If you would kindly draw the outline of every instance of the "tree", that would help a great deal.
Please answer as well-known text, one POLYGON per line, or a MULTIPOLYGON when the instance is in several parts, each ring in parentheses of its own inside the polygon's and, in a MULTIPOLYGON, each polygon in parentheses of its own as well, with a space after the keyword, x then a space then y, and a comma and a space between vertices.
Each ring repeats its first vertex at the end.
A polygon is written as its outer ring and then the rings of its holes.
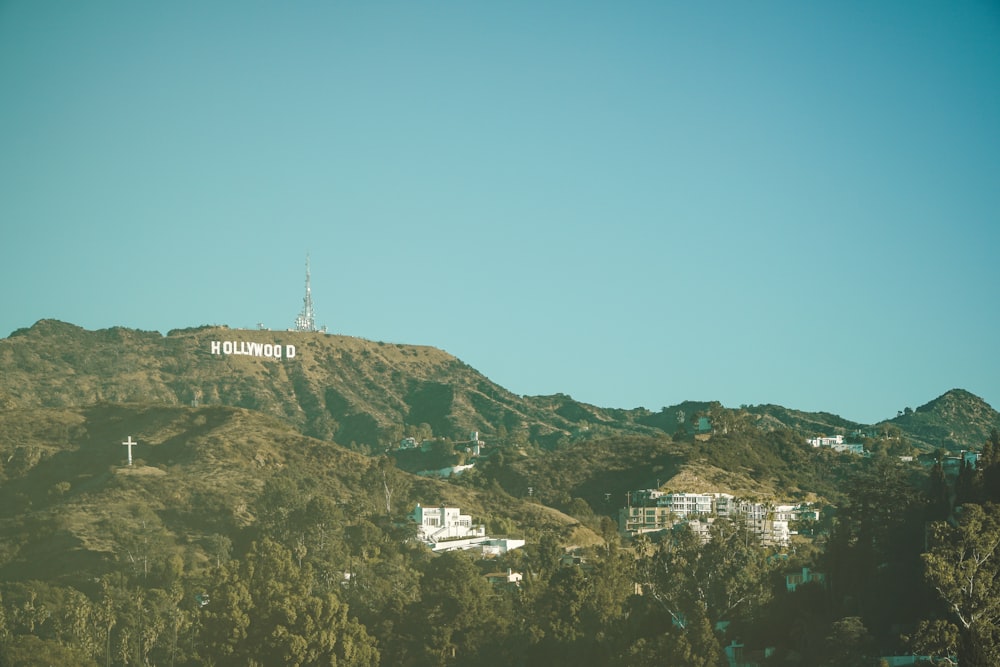
POLYGON ((975 503, 981 501, 981 476, 979 472, 963 458, 955 484, 955 501, 956 505, 963 505, 969 503, 975 503))
POLYGON ((978 466, 982 471, 982 491, 985 500, 991 502, 1000 502, 1000 431, 993 427, 983 448, 978 466))
POLYGON ((278 473, 267 480, 261 493, 254 504, 258 521, 258 527, 262 534, 270 538, 288 542, 294 526, 293 518, 301 513, 307 498, 300 490, 294 480, 287 474, 278 473))
POLYGON ((595 550, 584 565, 558 566, 545 578, 531 579, 517 601, 525 601, 525 621, 514 638, 522 643, 513 652, 514 662, 551 665, 610 664, 614 655, 620 651, 619 642, 626 625, 627 600, 634 589, 634 558, 630 555, 595 550))
POLYGON ((10 633, 8 626, 6 612, 3 602, 3 597, 0 593, 0 646, 4 645, 6 642, 10 633))
POLYGON ((384 508, 384 512, 387 517, 392 515, 393 500, 400 501, 406 494, 409 488, 409 481, 406 475, 397 468, 394 458, 382 454, 369 468, 364 479, 365 485, 375 497, 374 503, 380 510, 384 508))
POLYGON ((928 490, 928 515, 931 520, 946 520, 951 512, 951 502, 950 491, 941 462, 937 461, 932 467, 929 479, 928 490))
POLYGON ((770 579, 776 565, 767 558, 768 554, 745 524, 717 518, 712 527, 708 544, 702 545, 700 538, 685 526, 679 526, 654 547, 652 553, 639 559, 640 578, 648 594, 670 617, 672 626, 679 630, 680 640, 691 646, 690 655, 699 657, 697 663, 687 661, 677 664, 712 664, 721 659, 721 646, 710 629, 719 621, 748 621, 771 597, 770 579))
POLYGON ((860 617, 845 617, 832 624, 830 632, 825 641, 826 647, 826 660, 824 664, 830 667, 868 667, 871 663, 874 647, 872 638, 860 617))
POLYGON ((224 567, 224 574, 212 592, 205 613, 205 630, 202 637, 210 653, 228 664, 300 665, 322 664, 377 665, 378 653, 374 641, 357 621, 347 618, 348 608, 334 593, 318 591, 310 565, 298 567, 288 549, 268 538, 254 544, 243 561, 232 561, 224 567))
POLYGON ((923 555, 925 580, 937 591, 950 617, 957 622, 961 636, 959 659, 963 667, 984 667, 1000 663, 1000 650, 995 642, 1000 628, 1000 506, 992 504, 982 505, 970 504, 960 507, 957 526, 942 521, 932 524, 929 552, 923 555))
POLYGON ((6 646, 0 645, 0 663, 8 667, 35 667, 39 665, 78 665, 82 667, 96 667, 96 663, 83 651, 74 647, 68 647, 54 640, 42 639, 32 635, 20 635, 11 640, 6 646))
POLYGON ((916 655, 931 656, 934 665, 958 665, 957 655, 961 637, 958 627, 946 620, 920 621, 914 636, 904 638, 912 652, 916 655))
POLYGON ((479 664, 496 653, 488 649, 499 644, 505 633, 510 613, 504 613, 503 599, 495 597, 492 587, 478 571, 467 554, 457 551, 444 553, 428 562, 421 583, 421 598, 407 609, 407 635, 412 645, 406 656, 394 656, 394 663, 421 665, 479 664))
POLYGON ((838 509, 836 519, 821 566, 827 571, 838 616, 859 616, 879 640, 887 639, 893 623, 917 621, 917 617, 907 618, 907 614, 915 614, 919 607, 915 598, 921 592, 912 583, 920 578, 920 562, 914 557, 922 548, 924 509, 923 502, 909 482, 899 461, 883 454, 871 458, 848 482, 846 498, 838 509))

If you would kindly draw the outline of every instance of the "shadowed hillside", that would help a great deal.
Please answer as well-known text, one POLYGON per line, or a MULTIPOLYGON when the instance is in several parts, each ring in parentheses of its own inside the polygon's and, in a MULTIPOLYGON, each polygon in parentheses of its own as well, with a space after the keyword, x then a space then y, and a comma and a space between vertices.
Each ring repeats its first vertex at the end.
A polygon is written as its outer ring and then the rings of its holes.
MULTIPOLYGON (((0 545, 0 580, 71 578, 81 582, 111 570, 126 557, 131 533, 153 537, 161 546, 158 561, 175 555, 196 568, 206 560, 211 535, 253 535, 260 523, 266 486, 276 478, 294 480, 300 488, 333 500, 351 514, 367 514, 384 503, 381 487, 371 483, 373 460, 335 445, 301 435, 277 418, 235 407, 158 407, 104 404, 85 408, 44 408, 0 411, 0 545), (137 443, 131 468, 122 442, 130 435, 137 443)), ((505 516, 525 531, 554 530, 568 533, 575 522, 547 508, 399 472, 408 492, 396 499, 405 513, 411 499, 429 504, 452 503, 477 516, 505 516)))

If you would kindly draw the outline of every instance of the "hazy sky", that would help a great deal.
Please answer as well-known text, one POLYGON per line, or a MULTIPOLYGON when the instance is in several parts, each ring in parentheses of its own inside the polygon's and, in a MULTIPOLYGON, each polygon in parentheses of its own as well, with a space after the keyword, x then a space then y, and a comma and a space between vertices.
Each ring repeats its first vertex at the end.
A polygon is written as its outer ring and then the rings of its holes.
POLYGON ((566 393, 597 406, 658 409, 688 399, 832 411, 855 421, 876 422, 961 386, 1000 408, 1000 9, 995 2, 342 2, 44 2, 0 1, 0 337, 47 317, 94 329, 116 326, 162 331, 206 324, 289 328, 303 305, 305 255, 310 252, 316 319, 335 333, 443 348, 516 394, 566 393))

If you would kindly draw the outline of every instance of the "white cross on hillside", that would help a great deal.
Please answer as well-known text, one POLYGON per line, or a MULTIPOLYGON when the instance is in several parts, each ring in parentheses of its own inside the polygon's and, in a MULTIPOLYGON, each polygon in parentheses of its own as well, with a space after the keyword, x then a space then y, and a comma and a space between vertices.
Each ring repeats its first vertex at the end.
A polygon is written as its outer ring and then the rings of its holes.
POLYGON ((132 447, 138 444, 132 440, 131 434, 126 441, 121 444, 128 447, 128 465, 131 466, 133 461, 132 454, 132 447))

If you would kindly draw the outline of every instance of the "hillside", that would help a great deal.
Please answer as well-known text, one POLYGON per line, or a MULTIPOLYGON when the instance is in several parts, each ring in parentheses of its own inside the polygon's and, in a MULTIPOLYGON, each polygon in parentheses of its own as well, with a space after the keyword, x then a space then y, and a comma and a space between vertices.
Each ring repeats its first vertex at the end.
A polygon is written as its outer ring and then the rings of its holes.
POLYGON ((835 502, 841 495, 841 483, 862 459, 813 448, 791 431, 782 429, 767 431, 748 428, 726 434, 719 434, 706 441, 678 441, 665 437, 626 436, 605 438, 559 449, 544 456, 506 456, 501 466, 488 466, 483 473, 512 495, 525 498, 530 494, 539 501, 576 516, 584 501, 596 514, 614 516, 630 490, 656 488, 680 492, 721 492, 747 497, 760 497, 805 502, 835 502))
MULTIPOLYGON (((853 432, 862 426, 828 413, 807 413, 773 405, 726 408, 716 401, 687 401, 658 411, 606 409, 577 402, 567 395, 517 397, 452 356, 435 348, 380 343, 350 337, 205 327, 160 333, 114 328, 95 332, 47 319, 0 342, 0 662, 13 665, 54 664, 249 664, 266 653, 266 664, 306 664, 305 647, 335 664, 444 664, 428 658, 452 652, 452 638, 426 649, 428 619, 454 608, 454 620, 433 621, 444 628, 488 628, 487 637, 506 636, 504 648, 486 641, 472 664, 548 664, 568 646, 558 632, 593 618, 582 638, 616 627, 626 648, 634 613, 650 628, 677 628, 660 612, 633 599, 635 584, 667 551, 622 551, 615 519, 628 491, 651 487, 680 492, 721 492, 768 501, 800 501, 837 509, 850 521, 852 493, 872 491, 875 505, 896 509, 907 494, 893 495, 893 479, 914 490, 927 487, 928 471, 917 462, 901 463, 888 446, 901 434, 924 448, 978 446, 998 416, 983 400, 957 389, 879 426, 872 458, 810 447, 807 436, 853 432), (525 540, 523 548, 486 558, 453 552, 433 557, 404 516, 416 504, 460 508, 491 535, 525 540), (430 461, 472 457, 468 432, 478 430, 488 446, 473 468, 446 481, 411 475, 430 461), (527 587, 499 593, 483 574, 522 572, 527 587), (395 442, 411 432, 428 446, 396 449, 395 442), (572 625, 562 622, 579 598, 589 606, 572 625), (566 547, 582 547, 573 556, 589 568, 564 568, 566 547), (134 464, 128 466, 125 438, 135 439, 134 464), (351 662, 352 647, 366 647, 368 658, 351 662)), ((783 559, 762 558, 746 532, 735 544, 757 573, 760 591, 769 590, 783 559)), ((818 536, 798 535, 787 558, 806 564, 823 549, 832 514, 825 511, 818 536)), ((914 514, 917 541, 924 540, 924 519, 914 514)), ((894 566, 908 588, 916 575, 894 566)), ((610 664, 637 664, 627 651, 610 664)), ((571 663, 587 662, 588 648, 571 663)))
MULTIPOLYGON (((382 343, 353 337, 301 332, 244 330, 213 326, 173 330, 166 334, 118 328, 92 331, 54 320, 43 320, 0 341, 0 408, 73 407, 126 402, 165 406, 237 406, 273 415, 305 435, 370 453, 395 445, 408 429, 423 425, 436 436, 462 441, 475 430, 499 444, 534 443, 551 448, 578 441, 625 435, 673 435, 690 431, 699 416, 710 416, 717 431, 750 421, 761 431, 790 429, 803 436, 845 434, 866 427, 826 412, 807 413, 772 404, 728 409, 717 402, 685 402, 653 412, 643 409, 609 409, 581 403, 562 393, 549 396, 517 396, 453 356, 432 347, 382 343), (295 357, 274 358, 232 352, 254 345, 259 349, 294 347, 295 357)), ((911 413, 891 420, 906 437, 925 450, 978 447, 1000 422, 1000 414, 969 392, 954 390, 911 413)))
POLYGON ((912 411, 908 410, 890 421, 912 440, 930 446, 952 450, 971 448, 979 449, 988 438, 991 430, 1000 430, 1000 414, 981 398, 961 389, 953 389, 912 411))
POLYGON ((312 333, 235 330, 219 326, 170 331, 167 335, 119 328, 91 331, 58 321, 43 320, 0 341, 0 408, 71 407, 110 402, 137 402, 161 405, 226 405, 262 411, 279 417, 307 435, 348 445, 355 443, 374 450, 399 440, 405 424, 426 424, 440 437, 463 438, 473 429, 492 434, 499 429, 521 432, 533 440, 546 442, 573 435, 581 421, 609 424, 617 429, 651 432, 648 428, 617 419, 603 411, 562 396, 529 399, 514 395, 447 353, 431 347, 381 343, 350 337, 312 333), (294 346, 295 357, 282 359, 220 352, 228 340, 240 345, 294 346), (221 345, 214 354, 213 341, 221 345))
POLYGON ((756 416, 760 428, 769 428, 778 426, 813 435, 821 435, 846 434, 863 427, 863 424, 856 423, 827 412, 808 413, 787 408, 781 406, 768 404, 748 407, 746 411, 756 416))
MULTIPOLYGON (((275 480, 290 480, 310 494, 338 500, 345 512, 367 512, 381 503, 380 490, 368 481, 374 460, 329 443, 303 436, 276 418, 237 407, 156 407, 106 404, 87 408, 0 410, 0 548, 0 581, 33 579, 86 581, 112 569, 135 534, 155 537, 164 552, 177 555, 194 570, 208 558, 212 535, 252 535, 264 519, 266 487, 275 480), (122 442, 130 435, 140 444, 134 449, 135 465, 128 467, 122 442)), ((477 517, 505 517, 526 534, 551 531, 568 536, 581 529, 569 518, 549 508, 401 473, 408 491, 399 501, 457 505, 477 517)))

